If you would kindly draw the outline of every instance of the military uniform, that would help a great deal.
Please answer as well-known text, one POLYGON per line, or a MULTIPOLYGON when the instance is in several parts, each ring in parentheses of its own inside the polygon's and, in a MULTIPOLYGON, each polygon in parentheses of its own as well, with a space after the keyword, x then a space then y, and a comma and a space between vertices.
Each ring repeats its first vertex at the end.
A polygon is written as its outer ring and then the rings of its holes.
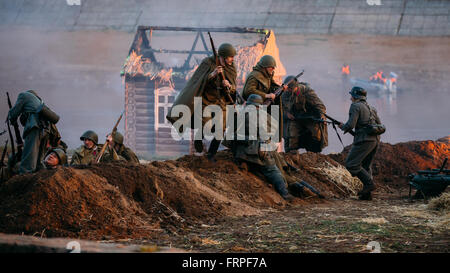
MULTIPOLYGON (((91 149, 86 148, 83 144, 78 148, 75 151, 73 155, 71 160, 70 165, 89 165, 95 162, 95 160, 97 156, 100 152, 102 148, 102 147, 101 143, 100 145, 96 145, 91 149)), ((106 157, 108 156, 104 154, 101 158, 106 157)), ((107 151, 104 152, 107 153, 107 151)))
MULTIPOLYGON (((328 136, 326 124, 314 121, 309 117, 321 119, 326 112, 326 108, 324 104, 314 91, 306 84, 294 82, 289 85, 289 89, 293 90, 297 87, 299 89, 295 92, 289 91, 283 93, 282 97, 283 103, 283 116, 286 129, 284 137, 285 141, 285 151, 287 152, 301 148, 304 148, 308 151, 317 152, 321 152, 323 148, 328 145, 328 136), (295 121, 288 118, 287 113, 288 113, 295 117, 295 121)), ((288 82, 292 76, 286 78, 285 82, 288 82)))
POLYGON ((14 106, 9 111, 8 115, 9 119, 12 123, 16 123, 20 115, 21 124, 24 126, 23 133, 24 145, 20 162, 19 173, 21 174, 26 173, 30 173, 45 167, 41 163, 46 152, 48 137, 48 129, 49 123, 41 119, 40 118, 38 112, 42 108, 43 102, 32 89, 27 91, 20 93, 14 106))
MULTIPOLYGON (((227 95, 222 83, 222 79, 218 74, 214 77, 210 79, 210 74, 217 68, 216 59, 212 56, 204 59, 194 73, 176 99, 171 109, 176 106, 179 105, 185 105, 189 107, 193 115, 197 113, 194 110, 194 97, 202 97, 202 112, 200 117, 193 117, 202 120, 202 128, 198 130, 194 143, 196 151, 203 152, 203 146, 200 134, 203 127, 211 118, 203 117, 203 110, 210 105, 217 105, 221 107, 223 114, 223 125, 221 129, 223 134, 225 129, 226 121, 226 105, 232 104, 227 95)), ((232 65, 224 64, 223 69, 223 74, 225 78, 231 85, 230 91, 230 96, 235 102, 236 98, 236 80, 237 74, 235 66, 233 62, 232 65)), ((224 58, 236 55, 236 51, 231 44, 223 43, 218 50, 218 55, 224 58)), ((214 138, 211 143, 208 152, 209 158, 213 157, 219 148, 220 141, 214 138)), ((166 118, 173 123, 178 119, 171 117, 171 110, 166 118)), ((191 125, 193 129, 199 129, 194 127, 194 121, 191 125)))
MULTIPOLYGON (((233 153, 237 162, 246 162, 250 171, 262 173, 265 178, 273 185, 275 189, 284 199, 289 200, 293 198, 288 192, 285 181, 280 171, 276 165, 275 160, 271 151, 262 151, 261 146, 264 142, 260 139, 259 135, 251 137, 249 128, 250 120, 250 113, 245 113, 245 140, 240 140, 240 138, 236 137, 234 142, 233 153)), ((255 105, 262 104, 263 100, 259 95, 251 94, 247 100, 247 105, 255 105)), ((269 144, 266 141, 265 144, 269 144)))
MULTIPOLYGON (((70 165, 89 165, 96 162, 95 161, 103 146, 104 145, 98 144, 98 135, 94 132, 88 129, 80 138, 80 140, 83 141, 87 139, 91 140, 95 145, 90 149, 85 146, 86 145, 82 145, 77 149, 76 149, 73 155, 71 160, 70 165)), ((110 156, 107 149, 106 149, 102 157, 101 161, 104 162, 104 159, 110 156)))
POLYGON ((367 132, 367 126, 371 123, 370 119, 372 115, 375 124, 382 124, 377 114, 376 109, 368 105, 366 101, 366 91, 359 87, 354 87, 350 93, 355 100, 350 107, 348 121, 340 127, 345 133, 355 128, 355 134, 352 147, 346 159, 345 165, 349 172, 360 179, 364 186, 364 187, 360 195, 364 199, 370 198, 370 191, 375 188, 373 181, 371 166, 372 162, 377 150, 380 140, 380 135, 369 135, 367 132))
POLYGON ((108 153, 109 151, 108 155, 104 156, 103 159, 104 162, 119 161, 125 161, 133 163, 138 163, 139 165, 139 160, 135 153, 129 148, 124 145, 123 142, 124 139, 122 134, 116 131, 113 135, 114 148, 110 148, 110 146, 107 147, 108 153))
MULTIPOLYGON (((274 92, 274 91, 281 86, 274 82, 273 75, 268 75, 266 68, 269 67, 276 67, 276 62, 274 58, 269 55, 264 55, 256 65, 248 76, 244 85, 242 93, 242 97, 247 100, 251 94, 259 95, 264 100, 266 95, 274 92)), ((282 101, 280 98, 276 98, 273 104, 279 105, 279 118, 280 116, 279 125, 279 134, 281 138, 283 135, 283 119, 282 121, 283 111, 282 113, 283 107, 282 101)), ((269 108, 269 113, 271 111, 269 108)))

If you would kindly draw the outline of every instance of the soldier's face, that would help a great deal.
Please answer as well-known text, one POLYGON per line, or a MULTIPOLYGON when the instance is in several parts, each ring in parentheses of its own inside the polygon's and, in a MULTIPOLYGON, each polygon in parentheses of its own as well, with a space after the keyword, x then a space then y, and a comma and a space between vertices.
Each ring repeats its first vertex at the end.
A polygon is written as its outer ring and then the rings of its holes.
POLYGON ((59 160, 56 154, 52 152, 52 153, 49 154, 44 160, 46 165, 52 167, 57 166, 59 164, 59 160))
POLYGON ((232 65, 232 64, 234 60, 234 56, 229 56, 231 57, 226 57, 224 60, 227 65, 232 65))
POLYGON ((92 140, 88 139, 84 139, 84 143, 85 147, 89 149, 93 148, 94 144, 94 142, 92 140))
POLYGON ((273 67, 267 67, 266 70, 269 75, 272 75, 273 73, 275 68, 273 67))

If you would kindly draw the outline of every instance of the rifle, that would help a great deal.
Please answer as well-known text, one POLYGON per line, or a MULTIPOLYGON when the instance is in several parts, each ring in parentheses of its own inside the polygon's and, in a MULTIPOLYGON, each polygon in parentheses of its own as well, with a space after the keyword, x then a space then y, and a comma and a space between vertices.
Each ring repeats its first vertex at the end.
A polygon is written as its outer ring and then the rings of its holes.
MULTIPOLYGON (((105 151, 107 146, 108 146, 108 140, 106 140, 100 152, 97 156, 95 160, 95 163, 99 163, 105 151)), ((121 120, 124 113, 124 111, 123 111, 120 116, 115 125, 110 135, 113 136, 117 130, 117 127, 121 120)))
POLYGON ((3 169, 6 165, 4 164, 4 160, 7 153, 7 150, 8 138, 5 143, 4 149, 1 156, 0 169, 1 173, 1 177, 0 182, 3 182, 4 174, 3 169))
MULTIPOLYGON (((326 118, 328 118, 332 123, 334 128, 335 124, 339 125, 342 124, 343 124, 343 123, 333 118, 326 114, 324 114, 326 118)), ((349 133, 353 136, 355 136, 355 132, 353 130, 349 130, 349 131, 344 132, 344 134, 348 132, 349 133)))
MULTIPOLYGON (((275 94, 275 98, 279 97, 283 92, 284 91, 283 88, 284 85, 288 85, 293 82, 293 81, 298 79, 298 78, 304 74, 304 70, 302 70, 302 71, 288 82, 285 84, 283 84, 273 92, 275 94)), ((267 98, 269 99, 265 99, 264 104, 265 105, 270 105, 273 101, 274 100, 267 98)))
POLYGON ((300 184, 307 188, 317 195, 318 197, 322 199, 325 198, 319 191, 312 186, 307 183, 308 182, 302 181, 301 180, 300 184))
MULTIPOLYGON (((208 32, 208 33, 210 40, 211 45, 213 53, 216 63, 217 66, 220 66, 220 62, 215 48, 214 43, 209 31, 208 32)), ((226 93, 229 100, 234 104, 236 104, 235 103, 230 94, 230 92, 229 87, 225 87, 226 93)), ((225 77, 223 73, 219 73, 222 81, 222 83, 225 79, 225 77)), ((237 95, 239 97, 240 95, 241 94, 237 95)), ((237 90, 236 93, 237 94, 238 94, 237 90)), ((243 97, 239 98, 242 99, 242 98, 243 97)))
MULTIPOLYGON (((344 149, 345 147, 341 138, 337 130, 336 125, 337 124, 338 126, 343 123, 333 118, 326 114, 324 114, 327 119, 331 120, 331 123, 340 141, 343 146, 344 149)), ((355 135, 354 131, 350 130, 348 131, 352 136, 356 136, 355 135)), ((345 131, 344 134, 346 133, 345 131)))
POLYGON ((9 136, 11 140, 11 148, 14 159, 16 154, 15 152, 15 148, 13 136, 11 132, 10 123, 8 117, 6 121, 7 124, 9 136))
MULTIPOLYGON (((17 122, 11 122, 12 126, 13 124, 14 132, 16 137, 17 149, 17 155, 16 159, 19 160, 21 159, 23 143, 23 141, 21 137, 18 123, 17 122)), ((12 108, 12 104, 8 92, 6 92, 7 96, 8 104, 10 110, 12 108)), ((7 119, 8 121, 8 116, 7 119)))

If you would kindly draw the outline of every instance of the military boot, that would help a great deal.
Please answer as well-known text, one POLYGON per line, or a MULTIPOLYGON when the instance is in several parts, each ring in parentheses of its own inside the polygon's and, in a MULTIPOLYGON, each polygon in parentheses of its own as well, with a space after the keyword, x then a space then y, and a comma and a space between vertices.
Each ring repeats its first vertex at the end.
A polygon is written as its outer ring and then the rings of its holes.
MULTIPOLYGON (((373 182, 373 180, 369 173, 367 171, 363 170, 357 174, 357 176, 361 181, 363 184, 363 189, 357 194, 360 196, 365 196, 368 194, 370 195, 371 190, 372 192, 376 188, 373 182)), ((369 199, 365 199, 363 200, 367 200, 369 199)))
POLYGON ((286 187, 284 180, 283 180, 280 175, 280 179, 275 179, 275 181, 273 181, 273 185, 275 189, 281 196, 281 197, 287 201, 292 201, 295 197, 289 193, 286 187))

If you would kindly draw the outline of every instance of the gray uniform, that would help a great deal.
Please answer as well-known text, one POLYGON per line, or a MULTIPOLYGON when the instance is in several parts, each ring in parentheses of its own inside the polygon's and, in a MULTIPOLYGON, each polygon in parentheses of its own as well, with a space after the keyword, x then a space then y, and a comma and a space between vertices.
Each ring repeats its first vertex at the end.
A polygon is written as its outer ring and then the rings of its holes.
POLYGON ((41 163, 46 152, 46 147, 48 139, 48 123, 40 119, 38 112, 43 102, 33 91, 30 90, 25 92, 20 93, 14 106, 10 110, 8 114, 9 120, 12 122, 17 122, 18 117, 22 115, 20 119, 23 123, 24 128, 23 133, 24 144, 21 161, 19 169, 20 174, 33 172, 45 167, 41 163))
POLYGON ((349 119, 344 125, 342 129, 346 132, 355 128, 355 134, 353 144, 350 153, 349 153, 345 163, 346 167, 351 174, 358 177, 365 184, 373 184, 373 181, 371 167, 372 161, 375 155, 380 139, 380 135, 368 135, 365 128, 369 123, 371 112, 371 108, 373 117, 376 123, 381 124, 380 120, 377 114, 376 109, 368 105, 365 98, 360 98, 351 105, 349 112, 349 119))

